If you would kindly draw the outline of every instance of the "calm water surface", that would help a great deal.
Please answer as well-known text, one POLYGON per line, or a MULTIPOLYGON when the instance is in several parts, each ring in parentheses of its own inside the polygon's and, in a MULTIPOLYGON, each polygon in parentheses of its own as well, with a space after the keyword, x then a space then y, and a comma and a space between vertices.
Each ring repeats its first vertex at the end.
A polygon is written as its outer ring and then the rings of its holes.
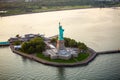
MULTIPOLYGON (((97 51, 109 50, 116 49, 120 48, 120 8, 116 9, 108 8, 101 9, 97 8, 92 8, 94 9, 84 9, 72 10, 60 11, 41 13, 29 14, 13 16, 5 17, 1 17, 0 20, 0 41, 6 41, 9 37, 14 36, 17 34, 23 35, 27 33, 42 33, 49 37, 49 36, 56 35, 58 32, 58 26, 59 20, 65 30, 65 35, 66 37, 70 37, 79 41, 85 42, 88 46, 96 50, 97 51)), ((99 55, 96 59, 86 66, 82 66, 73 68, 60 68, 48 66, 44 65, 28 59, 22 57, 16 54, 12 53, 9 47, 1 47, 0 50, 0 80, 120 80, 120 54, 99 55)))

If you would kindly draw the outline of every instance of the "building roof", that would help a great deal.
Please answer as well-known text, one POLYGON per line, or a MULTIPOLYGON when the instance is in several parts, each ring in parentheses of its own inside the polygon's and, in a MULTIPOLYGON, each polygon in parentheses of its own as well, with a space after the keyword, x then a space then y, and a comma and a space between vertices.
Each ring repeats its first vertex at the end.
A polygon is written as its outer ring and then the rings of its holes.
POLYGON ((16 49, 20 49, 21 47, 21 45, 17 45, 13 47, 16 49))

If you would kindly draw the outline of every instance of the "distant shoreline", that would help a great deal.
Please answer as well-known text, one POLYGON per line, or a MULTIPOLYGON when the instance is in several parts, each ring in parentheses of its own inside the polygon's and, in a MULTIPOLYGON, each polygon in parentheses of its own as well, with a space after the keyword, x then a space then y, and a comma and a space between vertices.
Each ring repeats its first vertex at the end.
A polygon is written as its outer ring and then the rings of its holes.
MULTIPOLYGON (((0 14, 0 17, 12 16, 17 15, 29 14, 38 13, 48 12, 59 11, 70 10, 83 9, 97 8, 98 7, 85 6, 84 7, 80 6, 70 6, 62 7, 64 6, 60 7, 57 8, 55 7, 48 9, 39 9, 38 11, 32 12, 25 12, 21 13, 23 12, 17 13, 13 11, 15 10, 10 10, 13 12, 11 13, 7 13, 8 12, 10 11, 5 11, 7 12, 2 14, 0 14)), ((18 10, 19 10, 19 9, 18 8, 18 10)), ((3 12, 4 12, 4 11, 3 10, 3 12)))
MULTIPOLYGON (((0 17, 14 16, 17 15, 32 14, 37 13, 49 12, 60 11, 71 10, 84 9, 89 9, 98 8, 103 9, 99 7, 94 7, 88 6, 90 7, 79 8, 80 6, 78 8, 76 7, 61 8, 59 9, 53 8, 45 10, 44 9, 37 12, 29 12, 19 13, 9 14, 5 13, 1 15, 0 13, 0 17)), ((107 8, 120 8, 120 7, 104 7, 107 8)))

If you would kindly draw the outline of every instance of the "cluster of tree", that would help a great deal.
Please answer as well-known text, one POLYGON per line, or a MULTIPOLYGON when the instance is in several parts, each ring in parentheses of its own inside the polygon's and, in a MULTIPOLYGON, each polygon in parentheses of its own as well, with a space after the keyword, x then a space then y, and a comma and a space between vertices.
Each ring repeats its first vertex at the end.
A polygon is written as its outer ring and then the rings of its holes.
MULTIPOLYGON (((83 50, 87 50, 88 49, 86 45, 83 43, 75 41, 74 39, 64 37, 66 38, 64 38, 65 44, 66 47, 70 47, 79 48, 81 50, 82 49, 83 50)), ((51 38, 51 43, 56 43, 57 42, 57 38, 53 38, 52 40, 51 38)))
POLYGON ((78 42, 73 39, 68 38, 64 38, 65 42, 65 46, 68 47, 72 47, 79 48, 81 50, 82 49, 83 50, 87 50, 88 49, 86 45, 84 43, 78 42))
POLYGON ((49 41, 52 43, 56 43, 58 38, 53 38, 49 41))
POLYGON ((42 38, 39 37, 31 39, 29 42, 24 42, 22 45, 22 46, 21 50, 26 53, 32 54, 33 53, 40 53, 44 51, 45 50, 45 46, 46 46, 42 38))
POLYGON ((68 38, 64 38, 65 42, 65 46, 68 47, 77 47, 77 42, 73 39, 68 38))
POLYGON ((22 43, 22 41, 21 41, 17 40, 19 41, 15 41, 14 40, 13 45, 21 45, 22 43))

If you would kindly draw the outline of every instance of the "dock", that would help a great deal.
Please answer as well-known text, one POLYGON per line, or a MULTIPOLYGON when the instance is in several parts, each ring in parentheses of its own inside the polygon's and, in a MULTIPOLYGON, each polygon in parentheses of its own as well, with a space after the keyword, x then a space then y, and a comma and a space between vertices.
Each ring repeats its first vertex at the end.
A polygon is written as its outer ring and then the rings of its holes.
POLYGON ((7 42, 0 42, 0 46, 9 46, 10 44, 10 43, 6 41, 7 42))
POLYGON ((116 50, 112 50, 106 51, 97 52, 97 54, 109 54, 116 53, 120 53, 120 49, 116 50))

